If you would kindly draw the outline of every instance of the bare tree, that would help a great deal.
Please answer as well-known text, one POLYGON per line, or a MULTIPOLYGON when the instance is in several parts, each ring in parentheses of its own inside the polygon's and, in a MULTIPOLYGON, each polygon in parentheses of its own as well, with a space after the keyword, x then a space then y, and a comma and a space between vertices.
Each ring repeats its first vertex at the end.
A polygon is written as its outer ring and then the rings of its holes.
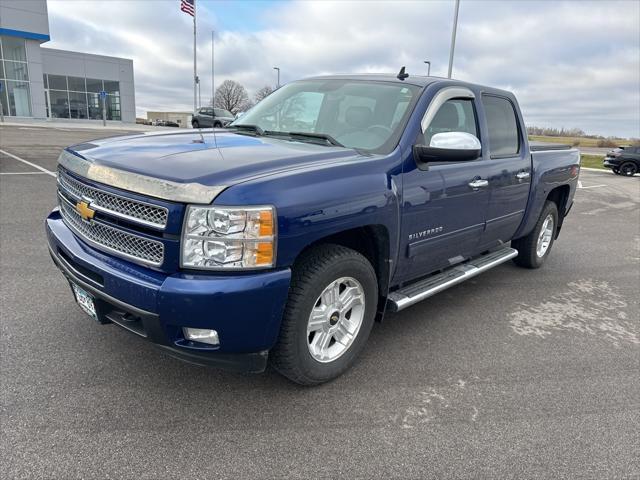
POLYGON ((235 114, 246 109, 249 102, 249 98, 246 90, 240 83, 230 80, 226 80, 216 89, 215 96, 215 107, 225 109, 236 115, 235 114))
POLYGON ((265 86, 261 88, 255 93, 254 98, 255 102, 257 103, 264 99, 265 98, 273 92, 273 88, 269 86, 265 86))

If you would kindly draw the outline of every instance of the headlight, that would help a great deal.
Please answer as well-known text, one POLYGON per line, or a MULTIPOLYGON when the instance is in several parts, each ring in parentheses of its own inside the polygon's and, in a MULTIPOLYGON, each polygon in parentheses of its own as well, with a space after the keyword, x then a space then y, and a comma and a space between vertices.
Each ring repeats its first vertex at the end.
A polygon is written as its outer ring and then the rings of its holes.
POLYGON ((187 209, 182 235, 181 267, 188 268, 217 270, 228 269, 252 269, 272 267, 275 263, 275 227, 276 215, 273 207, 205 207, 189 205, 187 209))

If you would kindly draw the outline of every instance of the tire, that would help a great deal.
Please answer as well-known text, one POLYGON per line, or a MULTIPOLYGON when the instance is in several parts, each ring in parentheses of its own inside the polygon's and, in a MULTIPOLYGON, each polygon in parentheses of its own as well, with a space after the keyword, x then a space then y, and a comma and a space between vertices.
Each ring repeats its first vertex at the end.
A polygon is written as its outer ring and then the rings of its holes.
POLYGON ((556 236, 559 216, 556 204, 548 200, 544 206, 541 214, 534 228, 530 234, 524 237, 512 241, 511 246, 518 250, 518 255, 514 258, 514 262, 518 265, 522 267, 533 269, 541 267, 550 253, 556 236), (550 227, 547 221, 549 217, 553 223, 550 227), (547 232, 543 236, 543 228, 547 232), (551 230, 549 237, 549 229, 551 230), (546 240, 546 248, 544 246, 546 240))
POLYGON ((288 299, 283 316, 279 338, 269 357, 271 364, 278 372, 294 382, 303 385, 316 385, 335 379, 351 367, 364 347, 374 322, 378 297, 377 281, 375 271, 367 259, 357 252, 342 246, 329 244, 316 247, 305 253, 294 265, 288 299), (341 310, 337 307, 347 296, 347 287, 353 293, 351 302, 341 310), (325 301, 337 290, 337 303, 325 301), (312 313, 317 314, 314 324, 310 323, 312 313), (328 337, 325 349, 318 347, 328 337), (350 336, 344 335, 345 329, 350 329, 350 336), (356 299, 356 294, 361 291, 361 297, 356 299), (335 284, 338 290, 331 289, 335 284))
POLYGON ((620 170, 620 174, 624 176, 631 176, 635 175, 638 171, 638 166, 633 162, 626 162, 622 164, 621 163, 619 170, 620 170))
POLYGON ((214 122, 213 127, 214 128, 222 128, 222 124, 219 122, 214 122))
POLYGON ((200 123, 196 120, 192 122, 192 126, 195 130, 196 129, 200 128, 199 124, 200 123))

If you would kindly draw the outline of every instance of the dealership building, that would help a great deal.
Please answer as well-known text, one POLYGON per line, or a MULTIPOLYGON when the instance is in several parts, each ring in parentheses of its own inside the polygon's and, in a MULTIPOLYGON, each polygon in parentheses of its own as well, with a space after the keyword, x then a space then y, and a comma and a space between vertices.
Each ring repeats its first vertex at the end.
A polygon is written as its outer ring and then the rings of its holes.
POLYGON ((46 0, 0 0, 0 101, 5 117, 45 119, 64 119, 88 121, 101 121, 103 117, 103 97, 107 120, 122 122, 135 122, 135 103, 133 61, 128 59, 46 48, 42 45, 50 40, 49 24, 46 0))

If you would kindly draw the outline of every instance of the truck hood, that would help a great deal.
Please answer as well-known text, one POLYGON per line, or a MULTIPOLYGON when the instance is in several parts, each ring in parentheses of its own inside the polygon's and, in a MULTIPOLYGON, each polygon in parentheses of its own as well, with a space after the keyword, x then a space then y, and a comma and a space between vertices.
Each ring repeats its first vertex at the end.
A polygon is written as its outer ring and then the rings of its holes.
POLYGON ((209 130, 198 131, 140 134, 108 138, 72 146, 66 149, 95 164, 178 183, 195 183, 207 186, 228 186, 258 177, 295 169, 307 169, 331 163, 347 161, 362 155, 351 149, 290 141, 268 137, 256 137, 219 130, 209 130))

